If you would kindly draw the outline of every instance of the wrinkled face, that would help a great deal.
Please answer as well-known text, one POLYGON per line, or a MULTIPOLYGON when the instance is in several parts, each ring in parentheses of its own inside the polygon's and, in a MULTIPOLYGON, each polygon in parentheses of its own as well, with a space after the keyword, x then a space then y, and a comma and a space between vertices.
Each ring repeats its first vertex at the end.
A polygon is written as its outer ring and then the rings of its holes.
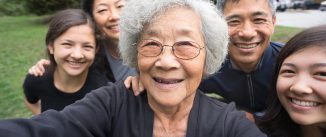
MULTIPOLYGON (((204 72, 205 52, 205 48, 201 49, 199 54, 197 57, 187 60, 177 58, 173 53, 171 47, 165 46, 163 52, 159 55, 155 57, 146 57, 138 53, 138 65, 140 73, 140 78, 144 86, 147 91, 149 103, 152 106, 159 106, 172 107, 192 104, 192 103, 196 90, 200 83, 204 72)), ((202 32, 201 31, 201 22, 199 16, 189 9, 177 7, 170 9, 159 16, 157 18, 154 22, 147 26, 141 35, 140 42, 146 39, 150 39, 158 41, 164 45, 172 45, 177 42, 184 41, 189 41, 194 42, 201 46, 205 46, 202 32)), ((139 47, 140 44, 136 45, 139 47)))
POLYGON ((312 46, 312 47, 306 48, 293 54, 286 58, 281 67, 277 82, 277 91, 278 97, 281 103, 289 114, 292 120, 301 125, 309 125, 321 123, 326 123, 326 51, 325 47, 312 46))
POLYGON ((95 21, 102 33, 104 33, 108 39, 115 41, 118 41, 119 39, 119 35, 120 31, 119 27, 119 23, 121 11, 125 4, 125 1, 123 0, 94 0, 92 13, 95 21))
MULTIPOLYGON (((268 47, 270 40, 272 34, 273 34, 275 22, 275 17, 272 16, 272 12, 268 3, 268 0, 241 0, 238 2, 233 2, 230 0, 225 5, 224 12, 229 28, 230 41, 229 48, 229 54, 232 61, 241 68, 244 68, 250 66, 251 69, 255 68, 261 57, 264 51, 268 47)), ((246 70, 251 72, 252 70, 246 70)))
POLYGON ((93 29, 88 25, 82 25, 76 26, 70 28, 60 36, 50 45, 48 47, 50 54, 53 54, 56 64, 57 62, 57 67, 56 71, 62 72, 59 74, 65 74, 69 76, 77 76, 87 74, 89 68, 93 62, 95 55, 96 50, 96 46, 94 34, 93 29))

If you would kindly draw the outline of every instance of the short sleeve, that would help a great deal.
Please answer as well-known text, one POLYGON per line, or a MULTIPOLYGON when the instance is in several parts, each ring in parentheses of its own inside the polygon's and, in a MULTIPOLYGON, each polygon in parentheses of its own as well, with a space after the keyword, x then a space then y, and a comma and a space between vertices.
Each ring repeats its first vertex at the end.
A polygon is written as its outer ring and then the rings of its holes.
POLYGON ((23 86, 23 88, 24 94, 28 102, 33 104, 38 103, 36 102, 40 99, 38 95, 37 94, 37 89, 35 87, 37 86, 37 82, 36 81, 35 76, 33 76, 29 74, 27 74, 24 81, 23 86))

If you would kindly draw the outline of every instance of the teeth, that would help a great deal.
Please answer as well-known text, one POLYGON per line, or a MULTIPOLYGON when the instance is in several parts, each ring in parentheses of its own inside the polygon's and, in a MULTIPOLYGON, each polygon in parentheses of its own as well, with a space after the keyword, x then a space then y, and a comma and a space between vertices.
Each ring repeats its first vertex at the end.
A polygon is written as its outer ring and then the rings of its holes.
POLYGON ((167 84, 172 84, 180 82, 180 80, 166 80, 160 79, 156 79, 157 82, 167 84))
POLYGON ((303 101, 297 100, 295 99, 291 99, 291 102, 297 105, 307 107, 313 107, 318 105, 318 103, 317 102, 303 101))
POLYGON ((112 29, 118 29, 120 27, 117 25, 113 25, 115 26, 110 26, 107 28, 112 29))
POLYGON ((68 61, 68 63, 73 64, 82 64, 83 62, 72 61, 68 61))
POLYGON ((240 48, 247 49, 253 48, 257 46, 258 46, 258 44, 254 44, 246 45, 236 44, 236 46, 240 48))

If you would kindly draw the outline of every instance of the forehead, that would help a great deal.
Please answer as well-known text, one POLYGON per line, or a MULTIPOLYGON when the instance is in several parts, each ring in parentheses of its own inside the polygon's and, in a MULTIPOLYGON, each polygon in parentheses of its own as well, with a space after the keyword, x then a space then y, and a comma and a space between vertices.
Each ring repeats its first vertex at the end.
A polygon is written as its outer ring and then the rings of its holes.
POLYGON ((267 16, 272 16, 272 11, 268 0, 227 0, 224 7, 223 11, 225 16, 232 16, 237 15, 241 16, 250 15, 256 15, 257 13, 262 14, 269 15, 267 16))
POLYGON ((97 4, 107 5, 111 5, 116 4, 120 2, 124 2, 124 0, 94 0, 93 3, 93 5, 99 5, 97 4))
POLYGON ((305 61, 302 60, 308 60, 310 61, 306 61, 307 63, 311 63, 313 60, 322 62, 326 63, 326 50, 325 46, 315 45, 309 45, 308 47, 301 49, 295 52, 291 55, 288 56, 285 60, 285 61, 290 60, 298 60, 298 62, 305 62, 305 61), (314 56, 311 56, 312 55, 314 56))
POLYGON ((162 12, 157 16, 146 26, 144 30, 145 34, 150 35, 156 35, 160 33, 168 31, 172 31, 177 32, 182 34, 191 33, 197 33, 201 31, 201 20, 198 14, 196 13, 192 10, 188 8, 184 7, 174 7, 169 9, 162 12))

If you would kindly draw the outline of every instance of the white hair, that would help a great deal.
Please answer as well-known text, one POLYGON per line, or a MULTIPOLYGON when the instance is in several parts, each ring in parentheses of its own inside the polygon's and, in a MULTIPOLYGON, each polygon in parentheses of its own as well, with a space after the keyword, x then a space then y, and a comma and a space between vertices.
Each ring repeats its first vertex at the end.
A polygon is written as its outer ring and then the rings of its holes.
POLYGON ((214 4, 207 0, 129 0, 123 10, 122 15, 120 21, 120 27, 121 29, 119 43, 119 47, 121 55, 123 62, 127 64, 131 67, 137 67, 137 46, 133 43, 137 43, 145 26, 151 24, 156 17, 163 14, 168 10, 174 7, 184 7, 192 10, 199 15, 202 23, 202 32, 205 42, 206 55, 204 77, 215 72, 219 69, 224 61, 227 54, 228 38, 228 28, 226 22, 214 4))

